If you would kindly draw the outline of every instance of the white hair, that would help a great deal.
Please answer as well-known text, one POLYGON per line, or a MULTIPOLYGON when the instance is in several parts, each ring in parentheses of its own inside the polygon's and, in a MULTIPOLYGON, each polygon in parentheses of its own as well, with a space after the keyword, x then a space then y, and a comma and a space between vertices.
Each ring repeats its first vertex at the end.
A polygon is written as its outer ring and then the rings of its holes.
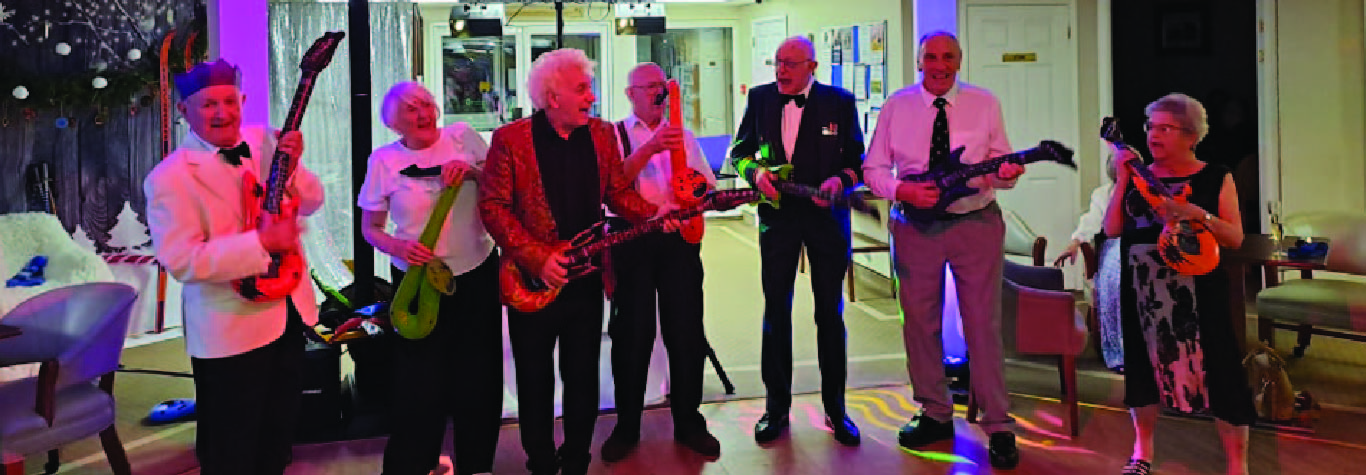
POLYGON ((810 38, 802 35, 795 35, 784 39, 779 45, 778 49, 780 50, 788 44, 795 44, 800 46, 802 50, 808 55, 808 60, 816 60, 815 47, 810 38))
POLYGON ((384 125, 390 128, 396 119, 401 105, 411 104, 423 99, 436 103, 432 94, 420 83, 412 81, 407 81, 394 84, 385 95, 381 108, 381 118, 384 125))
POLYGON ((588 58, 582 50, 571 48, 561 48, 541 55, 531 65, 527 81, 527 88, 533 107, 542 110, 548 107, 548 96, 550 91, 561 84, 562 75, 566 70, 579 69, 590 79, 594 77, 594 68, 596 63, 588 58))
POLYGON ((1208 132, 1207 114, 1203 105, 1197 100, 1187 95, 1180 93, 1171 93, 1147 105, 1144 114, 1150 117, 1157 112, 1166 112, 1172 115, 1186 131, 1195 135, 1197 144, 1204 139, 1208 132))

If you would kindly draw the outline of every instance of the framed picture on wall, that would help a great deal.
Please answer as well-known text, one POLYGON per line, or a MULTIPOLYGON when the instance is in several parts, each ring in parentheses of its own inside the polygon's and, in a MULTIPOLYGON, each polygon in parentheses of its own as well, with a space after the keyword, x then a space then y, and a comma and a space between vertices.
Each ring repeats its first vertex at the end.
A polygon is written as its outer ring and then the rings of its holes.
POLYGON ((1182 3, 1162 5, 1157 8, 1157 52, 1163 55, 1207 55, 1210 51, 1210 13, 1207 5, 1182 3))

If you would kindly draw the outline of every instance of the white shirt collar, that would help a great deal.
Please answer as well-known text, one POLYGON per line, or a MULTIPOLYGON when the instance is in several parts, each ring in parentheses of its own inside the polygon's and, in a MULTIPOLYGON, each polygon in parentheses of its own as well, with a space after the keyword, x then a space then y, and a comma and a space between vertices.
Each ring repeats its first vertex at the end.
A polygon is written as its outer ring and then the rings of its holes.
MULTIPOLYGON (((959 81, 955 80, 954 85, 943 96, 950 106, 956 103, 956 97, 959 91, 959 81)), ((937 97, 924 88, 923 81, 920 86, 922 99, 927 107, 933 107, 933 102, 937 97)))
POLYGON ((638 126, 642 127, 648 131, 652 131, 658 128, 658 126, 666 122, 665 118, 661 119, 660 123, 654 128, 652 128, 635 114, 633 111, 624 120, 626 126, 628 130, 631 130, 638 126))
POLYGON ((804 97, 809 97, 809 93, 813 85, 816 81, 814 74, 813 74, 805 88, 798 94, 804 97))

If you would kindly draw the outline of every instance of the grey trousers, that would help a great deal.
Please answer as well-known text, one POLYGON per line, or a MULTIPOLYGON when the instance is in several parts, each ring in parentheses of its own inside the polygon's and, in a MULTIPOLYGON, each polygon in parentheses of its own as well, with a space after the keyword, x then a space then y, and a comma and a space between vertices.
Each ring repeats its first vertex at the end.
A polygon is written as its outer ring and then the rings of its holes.
POLYGON ((981 427, 988 433, 1009 430, 1014 421, 1009 415, 1009 402, 1004 382, 1000 305, 1002 281, 1004 225, 999 207, 994 203, 980 211, 948 221, 937 221, 923 228, 894 219, 890 223, 896 272, 899 280, 899 297, 904 316, 903 332, 908 368, 915 399, 922 406, 924 416, 943 422, 951 422, 953 409, 943 362, 942 325, 945 266, 946 261, 954 274, 971 372, 971 390, 984 411, 981 427))

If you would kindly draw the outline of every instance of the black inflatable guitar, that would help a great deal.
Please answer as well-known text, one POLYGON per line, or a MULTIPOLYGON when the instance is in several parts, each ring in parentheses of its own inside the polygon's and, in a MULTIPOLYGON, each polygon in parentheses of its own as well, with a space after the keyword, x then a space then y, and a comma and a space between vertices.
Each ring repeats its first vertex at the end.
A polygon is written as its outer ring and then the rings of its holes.
POLYGON ((1006 163, 1026 164, 1045 160, 1059 163, 1075 170, 1077 165, 1072 161, 1073 151, 1055 141, 1044 140, 1037 147, 997 157, 978 163, 968 165, 961 162, 961 156, 966 148, 961 146, 951 152, 947 160, 939 166, 924 173, 901 176, 902 181, 917 183, 928 182, 936 184, 940 190, 939 199, 932 208, 919 208, 909 203, 903 203, 902 214, 911 221, 924 223, 945 216, 947 207, 957 200, 977 193, 978 189, 968 186, 967 182, 972 178, 997 172, 1000 166, 1006 163))

